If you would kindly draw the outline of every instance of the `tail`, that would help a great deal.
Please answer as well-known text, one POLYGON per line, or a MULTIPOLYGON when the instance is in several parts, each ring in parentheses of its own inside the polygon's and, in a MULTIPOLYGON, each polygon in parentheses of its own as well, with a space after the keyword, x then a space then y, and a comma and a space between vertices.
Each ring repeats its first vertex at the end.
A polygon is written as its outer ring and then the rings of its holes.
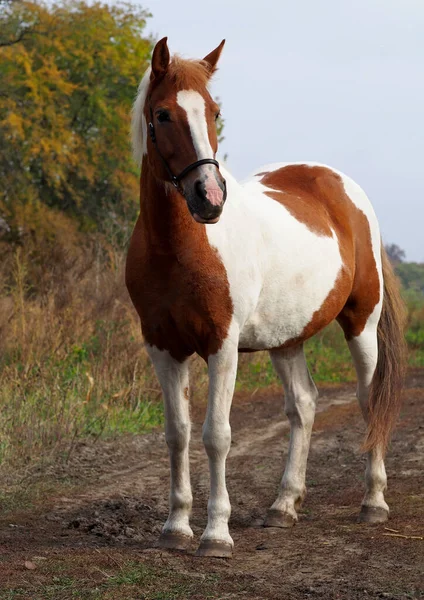
POLYGON ((381 255, 384 286, 382 310, 377 330, 378 348, 378 356, 376 369, 371 383, 369 401, 369 415, 367 437, 363 449, 368 451, 378 447, 385 452, 401 408, 401 392, 406 369, 406 361, 407 353, 404 332, 406 321, 406 309, 400 294, 400 287, 386 252, 382 246, 381 255))

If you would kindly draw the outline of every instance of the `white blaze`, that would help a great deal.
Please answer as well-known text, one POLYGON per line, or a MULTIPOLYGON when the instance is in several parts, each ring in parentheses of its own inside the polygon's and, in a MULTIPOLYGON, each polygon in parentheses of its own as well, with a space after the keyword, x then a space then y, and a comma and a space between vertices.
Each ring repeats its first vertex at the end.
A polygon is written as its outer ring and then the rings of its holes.
POLYGON ((182 90, 177 93, 177 104, 186 111, 192 139, 198 160, 209 158, 213 158, 213 151, 210 144, 205 111, 206 107, 204 98, 198 92, 191 90, 182 90))
MULTIPOLYGON (((206 117, 206 106, 204 98, 198 92, 191 90, 182 90, 177 93, 177 102, 179 106, 185 110, 195 151, 198 159, 213 158, 214 154, 209 139, 206 117)), ((223 201, 223 193, 216 179, 214 166, 207 164, 199 167, 204 173, 204 183, 207 199, 213 205, 220 206, 223 201)))

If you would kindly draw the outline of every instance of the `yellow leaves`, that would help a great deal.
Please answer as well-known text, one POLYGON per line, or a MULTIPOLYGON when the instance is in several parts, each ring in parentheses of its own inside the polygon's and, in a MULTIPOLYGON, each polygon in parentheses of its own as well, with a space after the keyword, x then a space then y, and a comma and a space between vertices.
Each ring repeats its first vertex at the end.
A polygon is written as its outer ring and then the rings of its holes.
POLYGON ((122 188, 128 196, 133 197, 137 197, 139 185, 138 179, 131 173, 124 171, 116 170, 113 176, 116 181, 116 185, 122 188))
POLYGON ((15 113, 9 113, 6 117, 2 122, 3 125, 9 128, 11 135, 18 138, 23 139, 24 135, 23 120, 21 116, 15 113))
POLYGON ((27 2, 17 3, 9 20, 0 15, 0 27, 5 24, 13 37, 20 22, 30 23, 36 32, 1 52, 2 74, 0 81, 0 180, 7 185, 7 191, 0 190, 0 206, 12 206, 18 224, 32 229, 35 225, 49 237, 52 226, 64 230, 66 226, 57 222, 60 209, 79 218, 79 226, 84 229, 93 228, 93 222, 106 229, 109 212, 115 228, 122 218, 128 219, 128 205, 135 205, 138 194, 138 180, 131 158, 128 137, 129 115, 133 98, 151 50, 151 41, 142 37, 146 14, 134 7, 125 5, 87 4, 70 0, 56 4, 40 5, 27 2), (47 211, 40 220, 41 209, 34 210, 34 200, 47 211), (20 178, 10 176, 11 171, 23 174, 20 178), (29 204, 25 209, 17 204, 29 204))
POLYGON ((77 237, 76 224, 71 218, 59 211, 48 207, 37 199, 33 199, 21 204, 16 203, 14 206, 15 218, 25 232, 31 232, 31 235, 36 239, 52 240, 56 238, 63 240, 66 239, 69 245, 76 243, 77 237))

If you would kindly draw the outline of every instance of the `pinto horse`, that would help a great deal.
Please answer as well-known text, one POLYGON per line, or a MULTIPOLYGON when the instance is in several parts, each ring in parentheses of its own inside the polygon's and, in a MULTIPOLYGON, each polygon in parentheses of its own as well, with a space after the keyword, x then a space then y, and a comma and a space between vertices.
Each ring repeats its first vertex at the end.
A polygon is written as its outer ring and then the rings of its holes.
POLYGON ((265 527, 290 527, 296 523, 298 509, 306 493, 305 472, 318 393, 305 362, 303 343, 335 319, 342 326, 358 376, 357 394, 368 431, 366 442, 367 460, 364 495, 359 520, 377 524, 386 520, 390 511, 383 496, 386 488, 385 449, 400 408, 400 393, 404 367, 403 308, 397 283, 381 242, 378 222, 367 196, 354 181, 334 169, 314 163, 274 164, 259 169, 241 185, 215 159, 218 145, 215 122, 220 110, 208 92, 208 84, 215 70, 225 41, 201 61, 170 57, 166 37, 154 47, 151 66, 141 81, 133 110, 132 137, 135 157, 142 168, 140 215, 134 229, 127 257, 126 284, 141 321, 143 335, 163 392, 171 474, 170 511, 159 541, 161 547, 185 549, 193 537, 189 522, 192 503, 188 451, 190 434, 188 357, 197 352, 207 363, 209 378, 208 408, 202 434, 210 469, 210 494, 207 526, 200 540, 198 556, 231 557, 233 543, 228 526, 231 508, 225 480, 225 466, 231 438, 229 417, 237 370, 238 352, 268 350, 284 388, 285 408, 291 430, 287 463, 276 500, 267 513, 265 527))

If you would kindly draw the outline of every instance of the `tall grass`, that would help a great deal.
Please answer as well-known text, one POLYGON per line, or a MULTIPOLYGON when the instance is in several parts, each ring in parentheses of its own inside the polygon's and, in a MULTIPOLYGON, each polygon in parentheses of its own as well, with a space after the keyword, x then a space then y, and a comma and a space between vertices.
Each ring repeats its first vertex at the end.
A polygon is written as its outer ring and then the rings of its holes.
MULTIPOLYGON (((98 238, 85 239, 69 247, 48 243, 43 245, 27 242, 24 247, 6 248, 0 270, 0 467, 7 468, 19 464, 31 463, 41 457, 68 457, 77 439, 143 432, 162 423, 163 416, 160 390, 151 365, 143 348, 138 318, 127 295, 124 283, 124 251, 98 238)), ((314 379, 319 382, 340 382, 354 380, 354 373, 348 350, 338 325, 334 323, 306 344, 306 355, 314 379)), ((241 355, 237 385, 237 390, 250 390, 279 383, 266 353, 241 355)), ((424 366, 424 298, 408 293, 406 297, 409 310, 409 327, 407 336, 411 349, 411 364, 424 366)), ((193 363, 192 395, 196 402, 206 398, 207 374, 202 362, 198 360, 193 363)))
POLYGON ((58 257, 49 247, 46 252, 18 249, 8 255, 1 268, 0 325, 0 462, 18 460, 29 461, 36 455, 62 450, 78 437, 125 432, 140 432, 160 423, 162 416, 159 388, 151 366, 142 347, 138 319, 129 302, 123 280, 123 253, 95 243, 72 251, 72 256, 64 252, 58 257))
POLYGON ((406 335, 406 339, 409 349, 409 363, 411 366, 424 367, 424 292, 413 289, 404 290, 404 297, 408 310, 408 315, 406 335))

